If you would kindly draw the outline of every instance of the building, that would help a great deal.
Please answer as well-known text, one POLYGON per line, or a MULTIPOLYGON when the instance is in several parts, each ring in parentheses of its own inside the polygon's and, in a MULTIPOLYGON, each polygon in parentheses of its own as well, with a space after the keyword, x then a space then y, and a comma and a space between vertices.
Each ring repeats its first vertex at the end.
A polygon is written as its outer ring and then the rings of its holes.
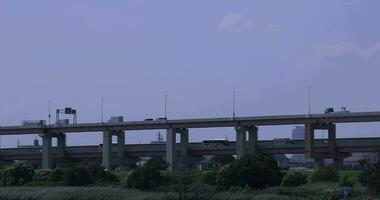
MULTIPOLYGON (((305 130, 303 126, 295 126, 292 131, 292 140, 304 140, 305 130)), ((304 154, 293 154, 291 160, 297 162, 303 162, 305 161, 304 154)))
POLYGON ((303 140, 304 138, 305 130, 303 126, 295 126, 295 128, 293 128, 292 133, 292 139, 294 140, 301 139, 303 140))

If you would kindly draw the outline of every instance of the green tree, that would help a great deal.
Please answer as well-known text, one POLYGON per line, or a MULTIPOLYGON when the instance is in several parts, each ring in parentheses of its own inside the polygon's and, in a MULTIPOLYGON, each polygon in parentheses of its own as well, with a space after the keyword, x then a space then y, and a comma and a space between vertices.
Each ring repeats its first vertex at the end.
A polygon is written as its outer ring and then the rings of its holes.
POLYGON ((375 164, 368 164, 368 166, 363 170, 359 176, 359 180, 363 185, 367 187, 373 192, 377 194, 380 194, 380 162, 379 162, 375 164))
POLYGON ((325 167, 323 168, 318 170, 313 173, 311 179, 312 182, 337 182, 339 181, 339 177, 338 170, 332 167, 325 167))
POLYGON ((17 186, 22 185, 32 180, 35 173, 35 171, 34 167, 29 164, 23 163, 17 163, 13 165, 6 167, 0 171, 0 185, 9 186, 17 186))
POLYGON ((301 172, 297 172, 291 171, 286 174, 282 181, 282 184, 280 185, 290 187, 299 186, 307 183, 307 178, 306 174, 305 174, 301 172))
POLYGON ((228 189, 232 186, 237 186, 244 187, 247 185, 252 188, 264 188, 268 186, 275 186, 281 184, 282 173, 281 173, 276 161, 272 158, 267 156, 259 155, 254 156, 245 156, 231 164, 227 165, 220 169, 217 176, 216 182, 219 189, 228 189))
POLYGON ((235 158, 231 155, 215 155, 215 157, 214 155, 210 161, 210 166, 214 168, 218 168, 223 166, 229 164, 233 163, 235 160, 235 158))
POLYGON ((75 166, 66 170, 64 176, 64 181, 66 185, 71 186, 84 186, 89 185, 94 183, 94 182, 89 171, 85 166, 81 165, 79 166, 75 166))
POLYGON ((154 189, 158 186, 163 183, 164 179, 164 177, 160 174, 160 170, 164 170, 165 169, 169 166, 167 162, 161 157, 154 157, 148 161, 140 168, 138 168, 132 171, 128 174, 127 181, 127 187, 136 188, 136 189, 145 190, 150 190, 154 189))

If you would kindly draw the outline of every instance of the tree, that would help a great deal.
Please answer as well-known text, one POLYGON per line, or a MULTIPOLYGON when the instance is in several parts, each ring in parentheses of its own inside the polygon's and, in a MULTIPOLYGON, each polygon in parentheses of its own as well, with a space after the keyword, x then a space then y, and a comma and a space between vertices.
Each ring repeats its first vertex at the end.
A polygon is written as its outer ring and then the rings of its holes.
POLYGON ((143 167, 139 168, 136 169, 129 173, 127 179, 127 187, 136 188, 136 189, 145 190, 150 190, 154 189, 162 183, 164 179, 161 175, 159 171, 162 170, 166 169, 169 165, 162 157, 155 157, 146 162, 143 167))
POLYGON ((244 187, 247 185, 252 188, 264 188, 268 186, 275 186, 281 184, 282 173, 281 173, 276 161, 273 158, 261 155, 253 156, 249 155, 245 156, 231 164, 227 165, 220 169, 218 173, 216 182, 219 189, 228 189, 232 186, 237 186, 244 187))
POLYGON ((288 172, 283 179, 281 185, 284 186, 290 187, 299 186, 307 183, 307 178, 306 174, 305 174, 301 172, 288 172))
POLYGON ((9 186, 17 186, 22 185, 32 180, 35 173, 35 171, 34 167, 29 164, 23 163, 17 163, 13 165, 6 167, 2 170, 0 172, 0 185, 9 186))
POLYGON ((64 176, 64 181, 66 185, 71 186, 84 186, 89 185, 94 183, 94 182, 89 171, 86 167, 81 165, 82 166, 75 166, 66 170, 64 176))
POLYGON ((380 162, 379 162, 375 164, 368 164, 364 169, 359 176, 359 180, 363 185, 367 187, 373 192, 377 194, 380 194, 380 162))
POLYGON ((316 171, 312 174, 311 181, 314 182, 337 182, 339 181, 339 177, 338 170, 332 167, 325 167, 321 169, 316 171))
POLYGON ((228 164, 232 163, 236 160, 235 159, 232 155, 215 155, 215 157, 214 155, 210 161, 210 163, 211 167, 216 168, 221 167, 228 164))

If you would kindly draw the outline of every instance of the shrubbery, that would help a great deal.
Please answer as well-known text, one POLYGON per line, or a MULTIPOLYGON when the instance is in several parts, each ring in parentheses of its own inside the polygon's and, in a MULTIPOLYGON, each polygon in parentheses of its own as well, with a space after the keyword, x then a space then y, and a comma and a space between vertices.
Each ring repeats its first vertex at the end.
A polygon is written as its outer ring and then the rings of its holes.
POLYGON ((0 185, 7 186, 17 186, 22 185, 32 180, 34 175, 34 167, 28 164, 22 163, 16 163, 16 164, 6 167, 0 171, 0 185))
POLYGON ((301 172, 288 172, 283 179, 281 185, 284 186, 290 187, 299 186, 307 183, 307 175, 301 172))
POLYGON ((64 174, 64 181, 66 185, 71 186, 84 186, 93 184, 98 183, 117 182, 118 180, 116 176, 105 170, 105 168, 99 165, 93 164, 89 164, 91 165, 83 166, 84 165, 75 166, 66 170, 64 174))
POLYGON ((215 170, 210 170, 212 171, 208 171, 204 173, 203 174, 203 181, 205 184, 212 185, 216 185, 217 171, 215 170))
POLYGON ((150 190, 154 189, 162 183, 163 183, 164 177, 160 174, 160 170, 164 170, 168 167, 168 163, 163 159, 160 157, 157 157, 150 159, 143 167, 135 169, 128 174, 127 181, 127 187, 136 188, 136 189, 145 190, 150 190))
POLYGON ((345 175, 342 179, 340 185, 342 187, 353 187, 353 183, 349 181, 347 175, 345 175))
POLYGON ((313 173, 311 179, 312 182, 337 182, 339 181, 339 177, 338 170, 332 167, 325 167, 323 168, 318 170, 313 173))
POLYGON ((367 164, 367 165, 359 176, 359 180, 363 185, 367 187, 373 192, 377 194, 380 194, 380 161, 379 163, 370 165, 371 164, 367 164))
POLYGON ((219 189, 225 190, 233 186, 237 186, 244 187, 247 185, 252 188, 264 188, 270 186, 275 186, 280 184, 281 182, 282 175, 276 161, 270 157, 259 155, 254 156, 245 156, 231 164, 227 165, 220 169, 217 175, 216 182, 219 189))
POLYGON ((64 181, 66 185, 71 186, 84 186, 89 185, 94 183, 90 173, 89 174, 89 170, 84 166, 76 166, 66 170, 64 176, 64 181))

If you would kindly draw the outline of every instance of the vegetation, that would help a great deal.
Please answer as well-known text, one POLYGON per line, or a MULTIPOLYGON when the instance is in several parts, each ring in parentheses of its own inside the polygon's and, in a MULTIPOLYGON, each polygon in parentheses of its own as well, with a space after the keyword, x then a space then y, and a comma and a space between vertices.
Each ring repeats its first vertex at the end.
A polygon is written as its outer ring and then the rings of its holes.
POLYGON ((185 171, 169 172, 164 170, 169 166, 167 162, 159 157, 151 159, 143 166, 131 171, 118 171, 108 172, 104 168, 94 164, 80 165, 65 169, 43 170, 36 170, 29 165, 20 163, 0 169, 1 184, 8 187, 0 187, 0 200, 7 200, 26 199, 30 200, 39 199, 65 200, 74 199, 109 199, 114 200, 119 199, 174 200, 208 200, 283 199, 287 200, 326 199, 337 199, 342 198, 341 187, 353 187, 353 192, 349 199, 375 199, 373 195, 379 192, 379 171, 380 164, 374 165, 368 164, 364 166, 359 178, 359 171, 338 171, 332 168, 325 168, 312 172, 305 172, 289 171, 282 179, 282 174, 279 170, 275 161, 269 157, 259 155, 244 157, 218 169, 206 171, 185 171), (142 192, 133 189, 121 188, 121 185, 146 191, 142 192), (67 187, 68 185, 85 186, 93 187, 67 187), (24 185, 28 186, 11 187, 13 185, 24 185), (360 180, 368 189, 359 184, 360 180), (118 180, 122 180, 122 185, 118 184, 118 180), (112 188, 103 186, 112 186, 112 188), (96 187, 100 185, 104 187, 96 187))
POLYGON ((254 156, 245 156, 231 164, 224 167, 219 171, 216 178, 216 182, 218 189, 223 190, 228 190, 230 187, 235 186, 245 187, 247 185, 252 188, 264 188, 270 186, 278 186, 281 182, 282 175, 276 161, 270 157, 259 155, 254 156))
POLYGON ((156 188, 162 183, 164 183, 164 177, 160 174, 160 170, 164 170, 168 167, 168 163, 161 157, 156 157, 151 159, 150 159, 143 167, 135 169, 129 173, 127 178, 126 185, 128 187, 134 188, 142 190, 152 190, 156 188))
POLYGON ((380 194, 380 161, 379 163, 373 164, 369 164, 367 163, 362 172, 359 176, 359 179, 362 184, 370 189, 370 191, 376 194, 380 194))
POLYGON ((316 171, 312 174, 311 181, 314 182, 338 182, 339 180, 339 175, 338 170, 332 167, 325 167, 321 169, 316 171))
POLYGON ((307 183, 307 175, 301 172, 299 172, 291 171, 287 173, 283 179, 281 185, 284 186, 291 187, 303 185, 307 183))
POLYGON ((353 187, 353 183, 349 181, 347 175, 345 175, 342 179, 340 185, 342 187, 353 187))
POLYGON ((28 164, 22 163, 17 163, 13 165, 5 167, 5 168, 0 171, 0 185, 5 186, 17 186, 22 185, 32 180, 34 175, 35 171, 34 167, 28 164))

